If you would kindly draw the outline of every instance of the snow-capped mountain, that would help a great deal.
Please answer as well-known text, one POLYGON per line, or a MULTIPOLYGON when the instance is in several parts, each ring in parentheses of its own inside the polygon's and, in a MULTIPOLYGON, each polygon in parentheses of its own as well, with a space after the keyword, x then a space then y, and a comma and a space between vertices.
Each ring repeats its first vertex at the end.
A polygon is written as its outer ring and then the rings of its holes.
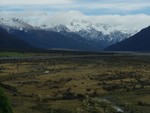
POLYGON ((102 23, 98 22, 94 22, 94 20, 90 20, 86 18, 70 18, 68 19, 64 22, 54 22, 54 19, 48 15, 42 15, 41 17, 37 16, 30 16, 32 17, 26 16, 28 17, 23 16, 13 17, 15 16, 9 17, 11 16, 5 16, 0 18, 0 27, 4 28, 6 30, 11 33, 15 31, 15 30, 19 31, 25 32, 34 31, 35 34, 36 30, 40 30, 48 32, 56 32, 66 37, 72 38, 74 39, 75 37, 78 41, 81 39, 83 43, 83 41, 82 39, 89 41, 92 43, 98 46, 100 50, 110 45, 121 41, 127 38, 128 38, 134 34, 139 30, 136 29, 131 31, 131 30, 126 29, 123 27, 116 25, 104 24, 102 21, 102 23))
POLYGON ((123 29, 118 27, 114 27, 106 24, 106 25, 98 23, 94 24, 93 24, 89 21, 90 22, 83 20, 73 20, 69 22, 65 25, 62 24, 58 25, 45 25, 35 26, 42 29, 47 30, 58 32, 64 35, 68 34, 66 32, 78 34, 80 36, 88 40, 95 41, 102 41, 109 42, 108 45, 106 43, 106 47, 107 46, 123 40, 129 37, 137 32, 138 31, 131 32, 129 32, 125 29, 123 29))
POLYGON ((32 21, 31 20, 23 19, 25 22, 31 25, 36 28, 41 28, 39 29, 54 31, 59 32, 61 33, 65 31, 66 32, 72 32, 77 34, 89 40, 103 40, 112 41, 117 40, 115 41, 120 41, 124 39, 129 37, 137 32, 139 30, 131 31, 130 31, 119 26, 113 26, 106 24, 97 23, 93 23, 89 21, 82 19, 78 19, 80 20, 75 19, 71 20, 64 24, 63 23, 59 24, 47 23, 39 23, 37 19, 36 20, 37 25, 32 21), (118 33, 118 37, 117 35, 118 33), (114 36, 115 35, 117 36, 114 36))
MULTIPOLYGON (((101 32, 104 35, 108 35, 116 31, 119 31, 123 33, 124 34, 135 34, 136 31, 130 32, 126 29, 122 28, 119 26, 112 26, 107 24, 97 23, 93 23, 90 21, 89 21, 82 19, 78 19, 80 20, 75 19, 71 20, 66 23, 54 23, 44 22, 48 20, 42 21, 41 20, 39 16, 39 18, 27 17, 3 17, 5 18, 0 18, 0 24, 3 25, 18 29, 22 30, 23 29, 30 29, 37 28, 45 30, 53 30, 59 32, 60 32, 64 30, 68 32, 72 32, 79 33, 83 31, 92 32, 93 36, 91 35, 94 38, 96 38, 94 34, 97 34, 97 32, 101 32)), ((84 36, 84 34, 80 34, 83 36, 84 36)), ((51 21, 50 19, 49 21, 51 21)))
POLYGON ((150 52, 150 26, 148 27, 141 30, 141 31, 129 38, 117 43, 106 48, 104 49, 107 51, 133 51, 131 52, 136 51, 140 52, 138 51, 145 52, 150 52))
POLYGON ((23 21, 18 18, 0 18, 0 26, 10 32, 11 29, 16 29, 21 31, 25 30, 25 31, 33 29, 33 26, 30 25, 23 21))

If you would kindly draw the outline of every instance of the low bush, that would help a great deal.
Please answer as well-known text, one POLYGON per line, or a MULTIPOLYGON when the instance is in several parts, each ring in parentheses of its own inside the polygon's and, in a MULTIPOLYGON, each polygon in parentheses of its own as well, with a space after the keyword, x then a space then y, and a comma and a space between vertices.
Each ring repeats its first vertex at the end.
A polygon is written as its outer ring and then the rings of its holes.
POLYGON ((0 113, 13 113, 9 102, 7 96, 6 97, 0 88, 0 113))

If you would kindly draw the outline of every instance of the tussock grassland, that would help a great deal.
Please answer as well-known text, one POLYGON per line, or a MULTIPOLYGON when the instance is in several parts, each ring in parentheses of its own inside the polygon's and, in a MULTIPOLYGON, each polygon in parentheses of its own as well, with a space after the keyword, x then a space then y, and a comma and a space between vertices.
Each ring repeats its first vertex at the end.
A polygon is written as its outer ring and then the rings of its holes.
MULTIPOLYGON (((38 58, 14 59, 0 60, 0 86, 5 92, 10 99, 14 113, 117 113, 121 112, 126 113, 149 113, 150 109, 150 56, 139 55, 117 54, 111 54, 87 55, 83 55, 66 54, 63 56, 63 54, 59 55, 63 57, 57 57, 58 53, 56 54, 50 54, 42 53, 41 52, 41 56, 45 57, 45 55, 50 56, 46 58, 38 58)), ((36 56, 36 52, 34 55, 36 56)))

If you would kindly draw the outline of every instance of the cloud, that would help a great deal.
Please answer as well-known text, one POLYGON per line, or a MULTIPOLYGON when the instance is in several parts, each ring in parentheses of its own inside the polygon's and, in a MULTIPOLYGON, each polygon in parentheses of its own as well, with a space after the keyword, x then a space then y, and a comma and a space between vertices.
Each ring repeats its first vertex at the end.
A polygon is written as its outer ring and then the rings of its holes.
POLYGON ((141 9, 150 7, 150 2, 143 3, 143 2, 134 3, 130 2, 132 3, 128 2, 130 3, 93 3, 87 4, 82 8, 89 9, 105 9, 120 10, 127 10, 125 11, 139 10, 141 9))
POLYGON ((66 23, 70 20, 77 18, 82 19, 86 19, 90 21, 95 20, 92 22, 114 24, 116 27, 121 25, 126 28, 135 28, 142 28, 146 26, 146 25, 150 25, 149 19, 150 12, 149 7, 150 9, 150 1, 148 0, 0 0, 0 17, 4 15, 10 15, 8 16, 17 15, 17 16, 22 15, 24 18, 24 15, 26 15, 33 18, 36 16, 40 17, 39 21, 45 22, 49 22, 48 19, 53 23, 66 23), (135 21, 130 21, 133 20, 135 21))
POLYGON ((42 25, 44 24, 49 25, 53 25, 60 24, 67 25, 71 22, 77 20, 79 23, 85 21, 89 24, 94 24, 92 25, 101 24, 106 24, 112 26, 117 30, 118 29, 123 29, 127 30, 132 33, 132 32, 141 30, 141 29, 146 27, 150 25, 150 15, 143 14, 129 15, 102 15, 92 16, 86 15, 82 13, 77 11, 59 12, 48 13, 42 12, 34 12, 29 11, 24 12, 2 12, 0 13, 0 17, 8 18, 11 17, 16 17, 20 18, 24 20, 30 20, 29 23, 35 25, 42 25))
POLYGON ((0 0, 1 5, 22 5, 20 4, 25 5, 30 5, 35 4, 33 5, 40 4, 48 4, 52 5, 63 4, 70 4, 74 1, 70 0, 0 0))
POLYGON ((150 9, 150 1, 148 0, 91 0, 93 1, 89 0, 0 0, 0 11, 29 11, 27 10, 34 11, 40 11, 51 12, 56 11, 54 12, 63 11, 78 11, 82 12, 86 14, 92 15, 97 14, 95 15, 104 14, 125 14, 123 15, 132 14, 137 14, 141 13, 150 14, 149 7, 150 9))

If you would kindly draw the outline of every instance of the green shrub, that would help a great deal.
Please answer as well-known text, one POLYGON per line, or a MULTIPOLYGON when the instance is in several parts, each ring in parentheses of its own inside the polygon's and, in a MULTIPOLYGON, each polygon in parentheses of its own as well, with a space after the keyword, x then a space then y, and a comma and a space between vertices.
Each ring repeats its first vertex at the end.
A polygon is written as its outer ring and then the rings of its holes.
POLYGON ((8 99, 4 94, 0 88, 0 113, 13 113, 10 105, 8 99))

